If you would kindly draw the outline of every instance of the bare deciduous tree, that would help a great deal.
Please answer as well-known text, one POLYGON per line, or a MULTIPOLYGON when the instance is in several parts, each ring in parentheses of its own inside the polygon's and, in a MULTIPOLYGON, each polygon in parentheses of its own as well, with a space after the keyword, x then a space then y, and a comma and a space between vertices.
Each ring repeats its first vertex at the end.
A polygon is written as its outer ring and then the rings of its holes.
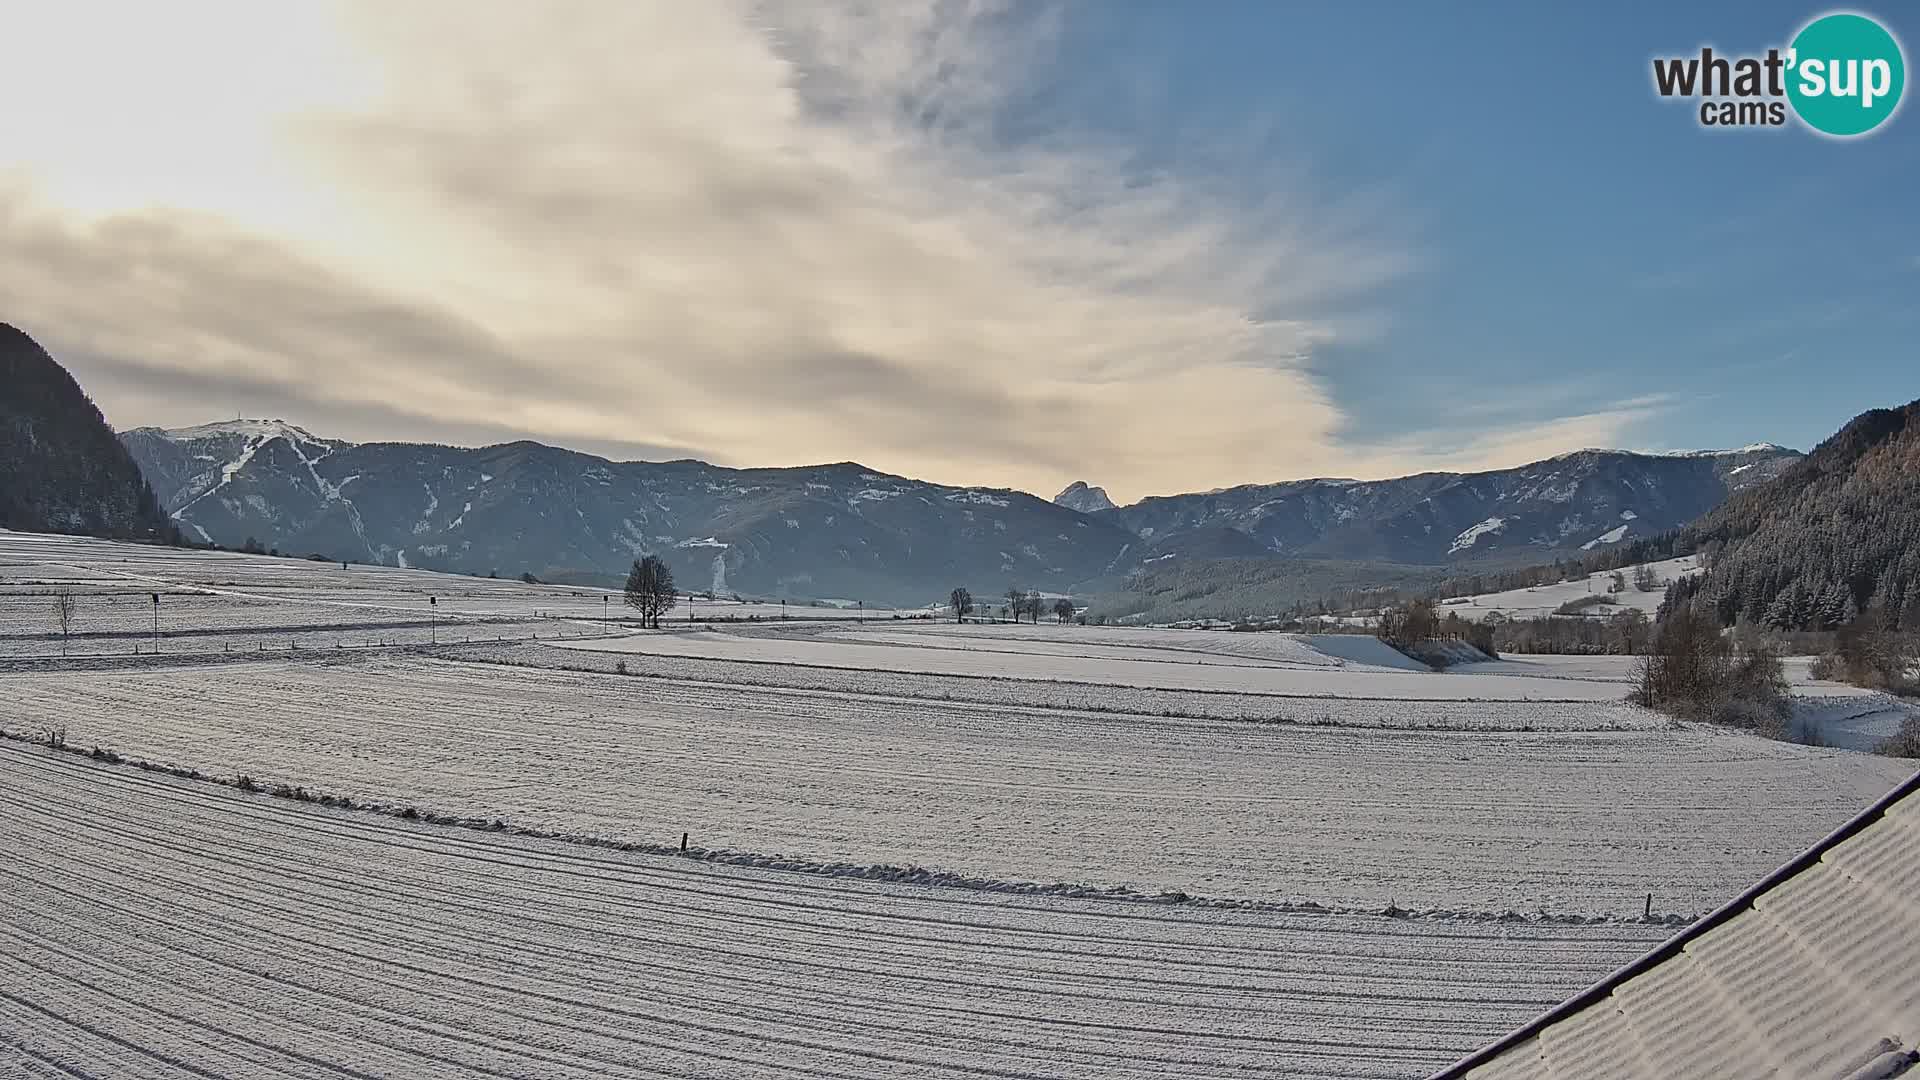
POLYGON ((658 628, 661 617, 676 605, 678 598, 670 568, 658 556, 649 555, 633 563, 625 587, 625 602, 640 614, 643 627, 658 628))
POLYGON ((969 590, 963 587, 952 589, 950 596, 950 603, 956 618, 956 622, 962 622, 974 609, 974 602, 969 590))
POLYGON ((1064 624, 1070 622, 1075 613, 1075 608, 1072 602, 1066 598, 1060 598, 1054 602, 1052 610, 1057 622, 1064 624))
POLYGON ((76 601, 71 589, 61 589, 55 596, 55 619, 62 638, 62 655, 66 657, 68 650, 68 641, 76 609, 76 601))

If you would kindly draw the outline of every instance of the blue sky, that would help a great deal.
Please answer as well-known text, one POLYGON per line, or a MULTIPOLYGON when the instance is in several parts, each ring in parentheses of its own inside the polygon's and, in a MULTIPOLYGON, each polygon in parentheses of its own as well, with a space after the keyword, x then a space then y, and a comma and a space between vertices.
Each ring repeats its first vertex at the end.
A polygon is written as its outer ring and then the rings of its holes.
MULTIPOLYGON (((1362 192, 1389 205, 1417 260, 1417 269, 1368 298, 1383 320, 1376 339, 1320 347, 1312 359, 1360 439, 1398 430, 1548 418, 1660 394, 1659 405, 1625 432, 1636 445, 1658 449, 1774 441, 1806 448, 1861 410, 1920 398, 1920 131, 1911 102, 1879 133, 1848 141, 1822 139, 1803 129, 1715 132, 1700 129, 1686 103, 1657 100, 1649 86, 1650 57, 1692 53, 1705 43, 1725 52, 1763 52, 1827 9, 1776 3, 1561 5, 1511 3, 1465 5, 1240 2, 1199 5, 1085 5, 1071 10, 1062 69, 1090 111, 1106 96, 1109 120, 1177 163, 1198 130, 1211 139, 1245 131, 1247 156, 1231 163, 1257 182, 1267 157, 1301 163, 1321 190, 1362 192)), ((1913 54, 1920 21, 1898 8, 1877 13, 1913 54)))
MULTIPOLYGON (((1911 104, 1876 135, 1838 142, 1802 130, 1704 131, 1692 106, 1654 96, 1651 57, 1778 46, 1823 9, 1769 4, 1633 5, 1094 2, 564 0, 567 8, 432 0, 190 0, 158 7, 72 0, 15 19, 0 100, 47 100, 0 116, 0 313, 51 348, 120 428, 279 416, 330 438, 477 443, 527 438, 620 458, 695 458, 737 466, 857 461, 894 474, 1052 494, 1076 479, 1106 486, 1116 499, 1311 476, 1371 477, 1509 466, 1589 445, 1683 450, 1770 441, 1806 448, 1863 410, 1920 398, 1920 233, 1910 193, 1920 172, 1920 116, 1911 104)), ((1920 42, 1920 17, 1895 10, 1894 32, 1920 42)))

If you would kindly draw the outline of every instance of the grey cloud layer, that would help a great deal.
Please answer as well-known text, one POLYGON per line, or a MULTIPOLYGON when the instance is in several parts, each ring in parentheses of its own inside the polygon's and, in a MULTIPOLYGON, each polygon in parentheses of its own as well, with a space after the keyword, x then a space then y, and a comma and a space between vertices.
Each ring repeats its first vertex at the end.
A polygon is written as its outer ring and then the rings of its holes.
MULTIPOLYGON (((377 103, 285 117, 284 150, 349 208, 352 233, 331 240, 160 208, 82 222, 59 209, 59 191, 0 190, 0 297, 10 318, 92 366, 81 374, 117 424, 212 419, 173 411, 223 387, 247 401, 280 394, 284 416, 345 435, 390 422, 389 437, 451 438, 451 431, 516 432, 569 446, 667 448, 727 463, 783 464, 850 459, 925 478, 1052 490, 1085 475, 1122 497, 1302 474, 1404 471, 1433 461, 1416 447, 1342 447, 1340 413, 1303 364, 1315 344, 1343 332, 1332 311, 1365 311, 1369 292, 1409 268, 1376 203, 1320 201, 1294 190, 1236 202, 1197 178, 1140 172, 1124 150, 1059 135, 1009 146, 994 137, 994 122, 1045 56, 1045 22, 977 4, 731 6, 727 4, 408 5, 349 8, 346 23, 384 78, 377 103)), ((1495 432, 1488 452, 1504 455, 1528 438, 1495 432)))

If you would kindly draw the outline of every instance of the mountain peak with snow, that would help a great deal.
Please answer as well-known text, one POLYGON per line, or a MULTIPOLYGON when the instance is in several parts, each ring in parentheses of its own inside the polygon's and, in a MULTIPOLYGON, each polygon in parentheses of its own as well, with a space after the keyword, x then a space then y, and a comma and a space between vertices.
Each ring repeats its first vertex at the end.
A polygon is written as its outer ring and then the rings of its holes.
POLYGON ((1097 511, 1114 509, 1115 505, 1101 487, 1089 485, 1083 481, 1075 481, 1053 498, 1054 503, 1082 513, 1092 513, 1097 511))
POLYGON ((222 421, 188 427, 164 429, 148 429, 170 440, 179 442, 228 437, 258 440, 279 438, 308 443, 337 443, 337 440, 323 440, 305 429, 281 419, 254 419, 240 418, 230 421, 222 421))
POLYGON ((1693 458, 1722 457, 1762 454, 1802 457, 1801 452, 1791 448, 1768 442, 1761 442, 1735 448, 1685 450, 1654 452, 1647 452, 1652 456, 1680 457, 1693 458))

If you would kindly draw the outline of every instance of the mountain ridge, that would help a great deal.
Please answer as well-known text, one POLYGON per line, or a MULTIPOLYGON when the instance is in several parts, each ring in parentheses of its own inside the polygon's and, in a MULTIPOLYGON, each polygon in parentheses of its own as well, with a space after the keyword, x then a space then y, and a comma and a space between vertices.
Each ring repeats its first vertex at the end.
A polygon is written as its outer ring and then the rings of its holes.
POLYGON ((688 584, 758 594, 926 602, 958 584, 998 592, 1009 584, 1065 591, 1175 559, 1306 557, 1440 565, 1475 559, 1538 558, 1674 528, 1799 456, 1769 447, 1673 457, 1590 450, 1487 473, 1427 473, 1376 481, 1313 478, 1148 498, 1121 508, 1081 481, 1051 501, 1015 489, 942 485, 887 473, 855 462, 775 468, 730 468, 690 459, 622 462, 524 439, 481 447, 327 439, 283 420, 238 420, 173 429, 135 428, 121 435, 170 513, 191 536, 232 547, 247 538, 291 551, 448 570, 606 581, 641 553, 674 555, 688 584))
MULTIPOLYGON (((1476 476, 1587 455, 1682 459, 1709 458, 1756 454, 1800 458, 1806 454, 1781 443, 1761 442, 1733 448, 1677 450, 1643 450, 1614 447, 1583 447, 1517 466, 1486 470, 1430 470, 1364 480, 1348 477, 1316 476, 1266 481, 1251 481, 1194 492, 1178 492, 1143 496, 1130 503, 1114 503, 1104 487, 1076 480, 1048 501, 1068 506, 1083 493, 1108 505, 1081 512, 1128 508, 1153 500, 1217 495, 1252 488, 1268 488, 1286 485, 1315 484, 1341 487, 1392 482, 1431 476, 1458 477, 1476 476)), ((518 446, 537 447, 579 454, 617 465, 648 464, 666 465, 690 463, 720 469, 818 469, 848 466, 884 475, 899 475, 853 460, 774 466, 723 466, 692 457, 665 459, 614 459, 526 438, 474 445, 395 439, 356 441, 316 436, 308 429, 281 419, 240 418, 175 428, 144 425, 120 431, 122 437, 140 432, 179 440, 224 433, 266 432, 275 429, 294 433, 307 440, 347 447, 380 446, 427 446, 476 451, 518 446)), ((1039 498, 1037 493, 1009 487, 946 484, 936 481, 919 481, 937 486, 1024 494, 1039 498)))

